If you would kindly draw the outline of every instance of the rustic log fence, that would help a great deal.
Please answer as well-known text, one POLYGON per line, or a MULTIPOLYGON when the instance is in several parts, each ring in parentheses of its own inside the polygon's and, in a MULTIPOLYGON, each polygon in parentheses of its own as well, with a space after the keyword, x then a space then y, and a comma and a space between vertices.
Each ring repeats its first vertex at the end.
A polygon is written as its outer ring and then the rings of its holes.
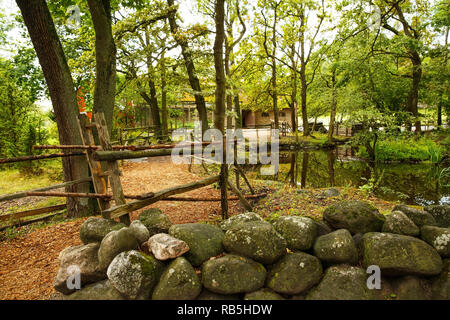
MULTIPOLYGON (((80 180, 70 181, 47 187, 4 195, 0 195, 0 202, 29 197, 93 198, 98 201, 100 213, 104 218, 114 219, 118 218, 121 222, 130 225, 130 213, 148 206, 159 201, 218 201, 239 200, 247 210, 253 209, 247 199, 255 199, 265 196, 265 194, 256 194, 245 176, 243 169, 237 164, 235 147, 235 163, 229 166, 234 165, 236 174, 236 186, 232 185, 230 181, 226 181, 227 185, 236 196, 215 198, 172 197, 181 194, 219 182, 220 175, 210 176, 202 180, 162 190, 141 195, 125 195, 121 184, 118 160, 164 156, 171 155, 174 148, 191 147, 194 156, 198 150, 197 146, 203 147, 211 144, 224 142, 192 142, 184 144, 171 144, 136 146, 122 145, 112 146, 103 113, 95 113, 93 122, 90 122, 86 115, 80 114, 78 120, 82 141, 82 145, 54 145, 34 146, 34 149, 45 150, 63 150, 71 151, 47 155, 29 156, 14 158, 0 159, 0 163, 7 163, 76 156, 86 156, 91 176, 80 180), (95 193, 57 192, 53 190, 82 183, 92 183, 95 193), (239 187, 239 176, 243 177, 252 194, 248 195, 243 195, 239 187), (94 135, 95 128, 101 146, 95 144, 94 135), (112 194, 107 194, 109 184, 112 194), (133 200, 127 203, 126 199, 133 200), (115 202, 113 207, 111 200, 115 202)), ((15 222, 11 226, 15 226, 27 224, 31 221, 38 221, 57 214, 52 214, 40 218, 24 221, 20 219, 63 210, 66 204, 53 206, 0 215, 0 222, 11 221, 15 222)), ((209 175, 207 168, 203 163, 206 159, 201 158, 204 171, 209 175)), ((4 229, 9 226, 2 226, 0 230, 4 229)))

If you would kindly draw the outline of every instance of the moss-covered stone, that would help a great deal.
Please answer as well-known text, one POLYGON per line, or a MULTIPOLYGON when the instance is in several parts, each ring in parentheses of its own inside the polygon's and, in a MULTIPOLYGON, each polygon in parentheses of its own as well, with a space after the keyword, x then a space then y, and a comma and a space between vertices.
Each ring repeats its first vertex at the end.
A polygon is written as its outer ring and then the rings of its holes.
POLYGON ((353 234, 380 231, 384 222, 385 217, 379 213, 375 207, 368 203, 356 200, 351 200, 347 201, 342 201, 325 209, 323 216, 324 220, 330 224, 335 229, 347 229, 353 234))
POLYGON ((139 220, 136 220, 131 223, 129 227, 132 232, 137 240, 139 244, 141 244, 147 241, 150 237, 149 231, 148 230, 143 223, 139 220))
POLYGON ((81 289, 66 297, 67 300, 126 300, 111 284, 109 280, 103 280, 105 281, 98 282, 87 286, 81 289))
POLYGON ((60 267, 53 283, 54 288, 58 291, 64 294, 74 293, 75 289, 69 289, 67 285, 67 280, 73 275, 76 270, 73 269, 74 266, 78 267, 78 271, 80 272, 80 282, 81 286, 99 281, 105 279, 106 279, 106 269, 101 268, 98 261, 98 257, 99 243, 88 243, 90 244, 69 247, 60 252, 59 257, 60 267))
POLYGON ((280 216, 273 224, 275 230, 285 239, 287 243, 287 247, 291 250, 309 250, 312 246, 317 235, 317 227, 315 223, 311 218, 295 216, 280 216))
POLYGON ((84 244, 92 243, 97 242, 101 242, 106 235, 112 231, 118 230, 126 226, 113 220, 95 217, 89 217, 82 225, 80 231, 80 238, 84 244))
POLYGON ((429 294, 430 292, 428 281, 415 276, 403 276, 405 277, 395 278, 391 279, 391 285, 393 293, 391 295, 397 300, 429 300, 430 298, 429 294))
POLYGON ((230 229, 225 233, 225 237, 223 241, 224 248, 229 252, 234 253, 248 257, 258 262, 265 264, 271 264, 275 262, 286 253, 286 241, 273 227, 270 223, 258 221, 242 223, 230 229))
POLYGON ((387 233, 392 233, 413 236, 418 236, 420 233, 420 229, 414 223, 407 215, 400 211, 393 211, 392 213, 386 216, 386 220, 383 225, 382 232, 387 233))
POLYGON ((165 265, 151 256, 149 256, 134 250, 131 251, 123 252, 116 256, 109 266, 107 272, 107 274, 112 286, 119 291, 122 295, 128 299, 147 299, 150 297, 151 291, 158 281, 165 265))
POLYGON ((279 293, 293 295, 299 294, 309 289, 320 281, 322 274, 322 266, 319 259, 311 255, 300 252, 295 253, 289 253, 286 255, 271 268, 267 275, 266 286, 271 289, 279 293))
POLYGON ((185 255, 184 255, 193 266, 200 266, 205 261, 212 257, 216 256, 223 252, 222 241, 224 237, 224 234, 220 228, 212 225, 195 223, 185 224, 173 225, 169 230, 170 235, 187 243, 190 249, 185 255))
POLYGON ((435 205, 431 206, 428 206, 424 208, 424 210, 433 216, 436 222, 437 226, 445 228, 450 228, 450 205, 435 205))
POLYGON ((200 280, 191 264, 183 257, 178 257, 166 268, 154 290, 152 296, 152 300, 193 300, 200 294, 202 287, 200 280))
POLYGON ((220 223, 220 228, 225 232, 235 226, 241 223, 255 221, 263 221, 263 218, 257 214, 252 212, 247 212, 245 213, 240 214, 230 217, 231 218, 225 220, 220 223))
POLYGON ((450 300, 450 259, 445 259, 443 269, 440 275, 434 279, 433 278, 432 287, 432 298, 435 300, 450 300))
POLYGON ((314 255, 324 262, 328 264, 340 264, 344 263, 353 264, 357 263, 358 259, 358 252, 354 241, 349 231, 344 229, 340 229, 331 233, 318 237, 314 244, 313 251, 314 249, 314 255))
POLYGON ((413 237, 387 233, 366 233, 361 240, 362 260, 363 264, 366 268, 371 265, 378 265, 384 275, 417 275, 430 276, 440 274, 442 267, 442 261, 436 250, 422 240, 413 237))
POLYGON ((362 268, 346 265, 336 265, 325 270, 324 276, 320 283, 314 288, 310 290, 306 297, 307 300, 371 300, 373 297, 373 293, 367 288, 367 275, 362 268))
POLYGON ((263 288, 259 290, 254 292, 248 293, 245 295, 244 300, 285 300, 284 298, 275 292, 270 289, 267 288, 263 288))
POLYGON ((333 230, 329 224, 325 221, 317 221, 313 220, 316 226, 317 232, 317 236, 321 236, 332 232, 333 230))
POLYGON ((145 210, 140 214, 138 219, 146 226, 149 232, 149 236, 151 236, 160 233, 167 233, 172 224, 170 220, 167 216, 163 214, 161 210, 157 208, 152 208, 145 210))
POLYGON ((442 257, 450 258, 450 228, 443 228, 432 226, 423 226, 420 231, 421 237, 424 241, 433 246, 442 257))
POLYGON ((393 210, 394 211, 400 211, 404 213, 406 215, 419 227, 421 227, 425 225, 436 225, 436 222, 433 216, 429 213, 427 211, 421 210, 407 206, 408 205, 396 205, 393 210))
POLYGON ((120 253, 126 251, 136 249, 138 248, 138 243, 132 231, 128 228, 122 228, 122 229, 108 233, 101 242, 98 254, 99 263, 102 268, 106 269, 114 258, 120 253))
POLYGON ((263 287, 266 276, 266 270, 263 265, 245 257, 230 254, 219 258, 210 260, 206 262, 202 265, 202 282, 205 288, 213 292, 221 294, 232 294, 252 292, 257 290, 263 287))

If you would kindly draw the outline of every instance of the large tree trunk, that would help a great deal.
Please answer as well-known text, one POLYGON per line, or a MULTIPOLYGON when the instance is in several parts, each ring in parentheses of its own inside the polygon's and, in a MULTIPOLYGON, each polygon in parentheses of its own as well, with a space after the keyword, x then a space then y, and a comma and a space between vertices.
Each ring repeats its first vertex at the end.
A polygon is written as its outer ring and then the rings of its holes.
MULTIPOLYGON (((26 25, 46 80, 56 119, 60 143, 64 145, 77 145, 82 144, 77 121, 78 109, 72 77, 50 13, 45 0, 15 0, 19 7, 26 25)), ((84 157, 68 157, 62 159, 65 181, 71 181, 81 179, 88 177, 88 166, 84 157)), ((90 212, 87 199, 81 199, 67 198, 67 207, 69 216, 81 216, 88 215, 90 212)), ((66 192, 89 193, 89 184, 81 184, 74 186, 66 187, 66 192)))
MULTIPOLYGON (((208 129, 208 125, 206 105, 205 100, 201 92, 202 92, 195 68, 192 55, 187 42, 186 37, 180 33, 179 27, 176 21, 176 12, 174 12, 169 15, 169 23, 172 34, 178 46, 180 46, 189 78, 189 82, 191 87, 195 93, 194 95, 196 104, 196 107, 199 114, 199 117, 202 123, 202 132, 204 132, 208 129)), ((174 0, 166 0, 169 6, 174 6, 174 0)))
MULTIPOLYGON (((413 65, 412 80, 412 85, 408 96, 407 105, 408 110, 414 117, 418 117, 419 113, 418 112, 419 87, 422 76, 422 71, 421 58, 417 52, 412 52, 413 57, 411 59, 413 65)), ((421 132, 421 124, 420 120, 416 119, 415 124, 416 132, 421 132)))
MULTIPOLYGON (((300 60, 301 67, 300 65, 301 95, 301 106, 303 125, 303 136, 309 136, 310 132, 308 119, 307 112, 307 83, 306 78, 305 45, 305 35, 304 31, 302 31, 300 38, 300 47, 301 51, 300 60)), ((304 10, 302 9, 300 18, 301 22, 300 26, 301 30, 305 29, 305 23, 304 10)))
POLYGON ((235 124, 235 128, 242 128, 243 123, 242 120, 242 114, 240 106, 239 94, 236 94, 234 97, 234 110, 237 115, 236 121, 235 124))
POLYGON ((276 31, 277 25, 277 12, 275 8, 275 12, 273 28, 272 33, 273 31, 272 40, 273 49, 272 56, 272 91, 273 107, 274 115, 275 129, 279 129, 279 117, 278 104, 277 81, 277 71, 276 66, 277 68, 276 60, 275 55, 276 57, 276 50, 277 46, 276 35, 277 29, 276 31))
POLYGON ((113 110, 114 110, 116 87, 116 49, 112 32, 111 13, 110 0, 88 0, 89 9, 91 14, 96 36, 95 48, 96 54, 96 81, 94 97, 94 113, 100 112, 104 113, 107 124, 109 135, 112 136, 113 110))

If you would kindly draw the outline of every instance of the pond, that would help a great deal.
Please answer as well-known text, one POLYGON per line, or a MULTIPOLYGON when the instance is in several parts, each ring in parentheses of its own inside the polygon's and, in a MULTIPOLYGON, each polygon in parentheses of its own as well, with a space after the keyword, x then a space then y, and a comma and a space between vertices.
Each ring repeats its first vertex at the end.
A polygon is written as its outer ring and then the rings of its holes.
POLYGON ((333 150, 319 150, 288 152, 280 152, 280 167, 277 175, 267 176, 259 174, 259 170, 255 170, 249 175, 256 179, 275 180, 295 185, 301 188, 318 188, 351 186, 367 188, 371 183, 376 185, 374 193, 380 198, 392 201, 399 200, 411 205, 417 205, 450 204, 450 188, 447 183, 438 178, 445 167, 429 163, 407 164, 403 163, 375 164, 358 159, 353 156, 351 148, 347 147, 340 147, 333 150))

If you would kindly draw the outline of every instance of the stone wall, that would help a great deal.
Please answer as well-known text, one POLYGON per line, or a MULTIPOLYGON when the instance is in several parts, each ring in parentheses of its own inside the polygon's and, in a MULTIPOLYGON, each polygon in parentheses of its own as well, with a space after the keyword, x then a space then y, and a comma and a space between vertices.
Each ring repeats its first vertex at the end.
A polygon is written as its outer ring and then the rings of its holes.
POLYGON ((420 210, 402 205, 396 206, 391 214, 384 216, 369 204, 358 201, 343 201, 325 209, 322 222, 299 216, 282 216, 270 224, 252 212, 234 216, 216 226, 202 223, 196 224, 171 225, 170 220, 158 209, 145 210, 129 227, 103 218, 89 218, 82 226, 80 234, 83 245, 67 248, 60 253, 60 269, 53 284, 63 299, 181 299, 226 300, 237 299, 260 300, 297 299, 320 300, 350 299, 363 300, 406 299, 450 299, 450 206, 434 206, 420 210))

